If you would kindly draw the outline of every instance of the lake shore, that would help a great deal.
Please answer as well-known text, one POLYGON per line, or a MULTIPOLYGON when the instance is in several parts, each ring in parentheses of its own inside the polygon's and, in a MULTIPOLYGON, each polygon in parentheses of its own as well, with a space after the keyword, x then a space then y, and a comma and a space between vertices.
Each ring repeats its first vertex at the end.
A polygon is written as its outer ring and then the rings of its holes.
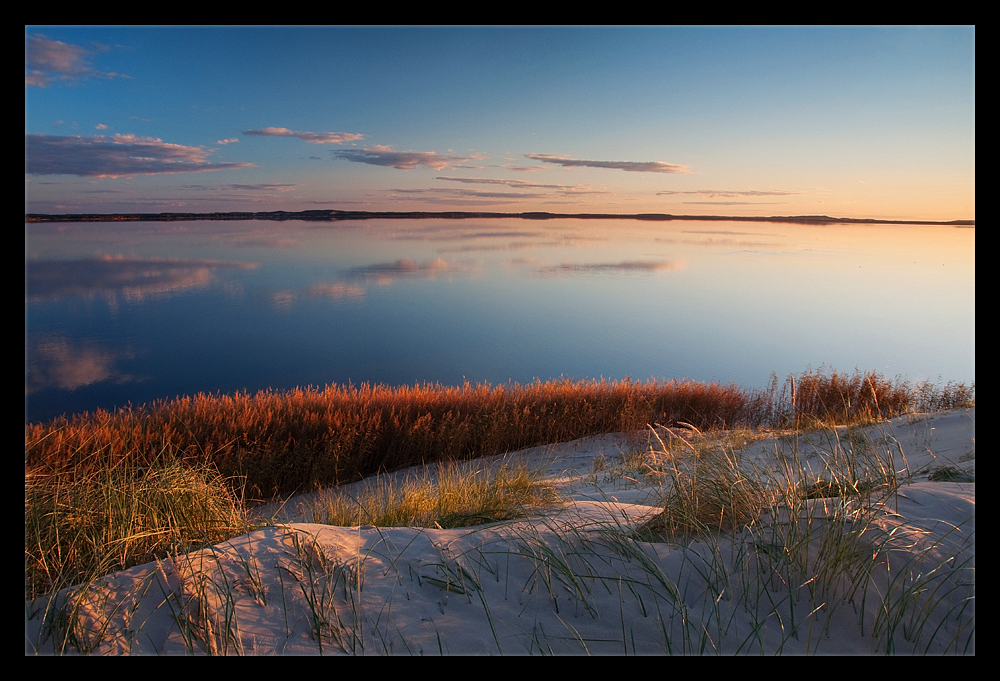
POLYGON ((525 212, 517 213, 462 211, 427 212, 309 210, 299 211, 180 213, 44 214, 25 214, 25 223, 64 222, 101 222, 227 220, 292 220, 325 221, 383 219, 483 219, 506 218, 532 220, 560 219, 615 220, 629 219, 653 221, 719 221, 824 224, 933 225, 975 227, 975 220, 928 221, 916 220, 891 220, 871 218, 841 218, 822 215, 794 216, 765 216, 677 215, 661 213, 626 214, 525 212))

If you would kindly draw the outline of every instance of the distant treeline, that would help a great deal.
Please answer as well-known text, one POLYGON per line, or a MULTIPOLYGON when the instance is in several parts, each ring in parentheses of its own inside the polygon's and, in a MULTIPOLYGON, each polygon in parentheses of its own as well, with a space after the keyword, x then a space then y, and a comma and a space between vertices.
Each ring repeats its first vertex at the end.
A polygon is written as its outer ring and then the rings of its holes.
POLYGON ((823 215, 809 216, 745 216, 677 215, 658 213, 627 214, 523 212, 519 213, 454 211, 450 212, 399 212, 320 210, 300 211, 228 212, 198 213, 122 213, 100 214, 25 214, 25 223, 45 222, 193 221, 198 220, 300 220, 325 221, 379 219, 480 219, 511 218, 540 220, 551 219, 628 219, 662 221, 680 220, 687 221, 717 221, 776 222, 810 224, 904 224, 974 226, 975 220, 930 221, 910 220, 906 221, 865 218, 837 218, 823 215))

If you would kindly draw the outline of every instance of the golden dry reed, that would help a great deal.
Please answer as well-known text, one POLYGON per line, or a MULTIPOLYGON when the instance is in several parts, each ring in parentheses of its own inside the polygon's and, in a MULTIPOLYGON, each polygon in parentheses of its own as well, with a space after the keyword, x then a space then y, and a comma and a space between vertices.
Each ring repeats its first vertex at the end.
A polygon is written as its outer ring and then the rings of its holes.
POLYGON ((434 384, 396 387, 361 385, 217 395, 200 394, 156 403, 148 407, 70 416, 25 426, 25 475, 42 476, 129 464, 142 467, 170 452, 186 464, 211 464, 224 477, 241 481, 247 500, 266 500, 278 495, 326 487, 382 471, 390 471, 424 463, 473 459, 603 433, 642 430, 649 424, 673 425, 683 422, 704 430, 802 425, 811 421, 844 423, 886 418, 905 412, 958 406, 974 402, 974 385, 952 384, 940 387, 889 380, 875 373, 832 373, 809 372, 786 380, 780 390, 776 377, 767 390, 685 380, 634 382, 630 380, 552 381, 530 384, 441 386, 434 384))

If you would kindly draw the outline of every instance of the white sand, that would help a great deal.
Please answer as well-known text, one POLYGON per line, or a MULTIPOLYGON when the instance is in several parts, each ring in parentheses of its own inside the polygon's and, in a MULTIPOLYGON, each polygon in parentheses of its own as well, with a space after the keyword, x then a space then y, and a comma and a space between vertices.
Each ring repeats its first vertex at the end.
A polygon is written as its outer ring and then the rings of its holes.
MULTIPOLYGON (((892 454, 895 471, 910 474, 897 497, 880 509, 855 546, 867 559, 849 560, 819 554, 823 535, 860 531, 856 516, 827 508, 831 519, 814 521, 808 569, 786 566, 780 544, 768 541, 767 522, 734 538, 711 538, 687 544, 636 542, 620 533, 658 512, 656 482, 621 463, 620 454, 649 448, 634 436, 608 435, 516 453, 542 466, 570 503, 522 521, 455 530, 326 526, 302 522, 300 498, 286 504, 281 523, 170 562, 140 566, 111 576, 92 587, 78 614, 99 654, 201 654, 207 651, 234 654, 653 654, 657 653, 788 654, 975 653, 975 408, 904 418, 866 429, 868 446, 842 429, 795 438, 760 440, 746 447, 747 456, 763 466, 794 459, 816 475, 836 446, 855 452, 867 446, 892 454), (931 472, 950 465, 968 481, 928 481, 931 472), (878 545, 877 568, 867 579, 859 573, 878 545), (826 586, 838 566, 848 567, 837 584, 826 586), (595 473, 594 460, 603 455, 608 467, 595 473)), ((25 603, 25 654, 52 653, 55 640, 41 625, 47 600, 25 603)), ((811 507, 819 515, 832 503, 816 500, 811 507)))

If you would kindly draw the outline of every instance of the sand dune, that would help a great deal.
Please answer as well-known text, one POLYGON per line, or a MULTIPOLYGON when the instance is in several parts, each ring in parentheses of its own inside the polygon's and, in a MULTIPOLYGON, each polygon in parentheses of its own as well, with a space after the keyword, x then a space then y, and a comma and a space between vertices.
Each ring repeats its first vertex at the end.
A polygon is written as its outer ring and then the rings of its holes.
MULTIPOLYGON (((25 604, 25 654, 52 654, 70 625, 76 648, 100 654, 235 654, 260 655, 371 654, 768 654, 975 653, 975 408, 900 418, 861 430, 844 428, 752 441, 736 450, 753 470, 774 480, 796 469, 810 479, 828 477, 831 461, 886 461, 905 483, 891 497, 870 496, 875 508, 858 500, 813 499, 798 509, 773 509, 742 531, 667 541, 636 541, 629 533, 659 512, 662 476, 649 475, 649 462, 667 458, 651 435, 607 435, 510 454, 542 466, 568 502, 520 521, 458 529, 334 527, 305 522, 305 498, 289 499, 274 525, 195 553, 117 573, 89 587, 25 604)), ((684 458, 682 446, 672 450, 674 459, 684 458)), ((695 444, 695 433, 676 433, 695 444)))

